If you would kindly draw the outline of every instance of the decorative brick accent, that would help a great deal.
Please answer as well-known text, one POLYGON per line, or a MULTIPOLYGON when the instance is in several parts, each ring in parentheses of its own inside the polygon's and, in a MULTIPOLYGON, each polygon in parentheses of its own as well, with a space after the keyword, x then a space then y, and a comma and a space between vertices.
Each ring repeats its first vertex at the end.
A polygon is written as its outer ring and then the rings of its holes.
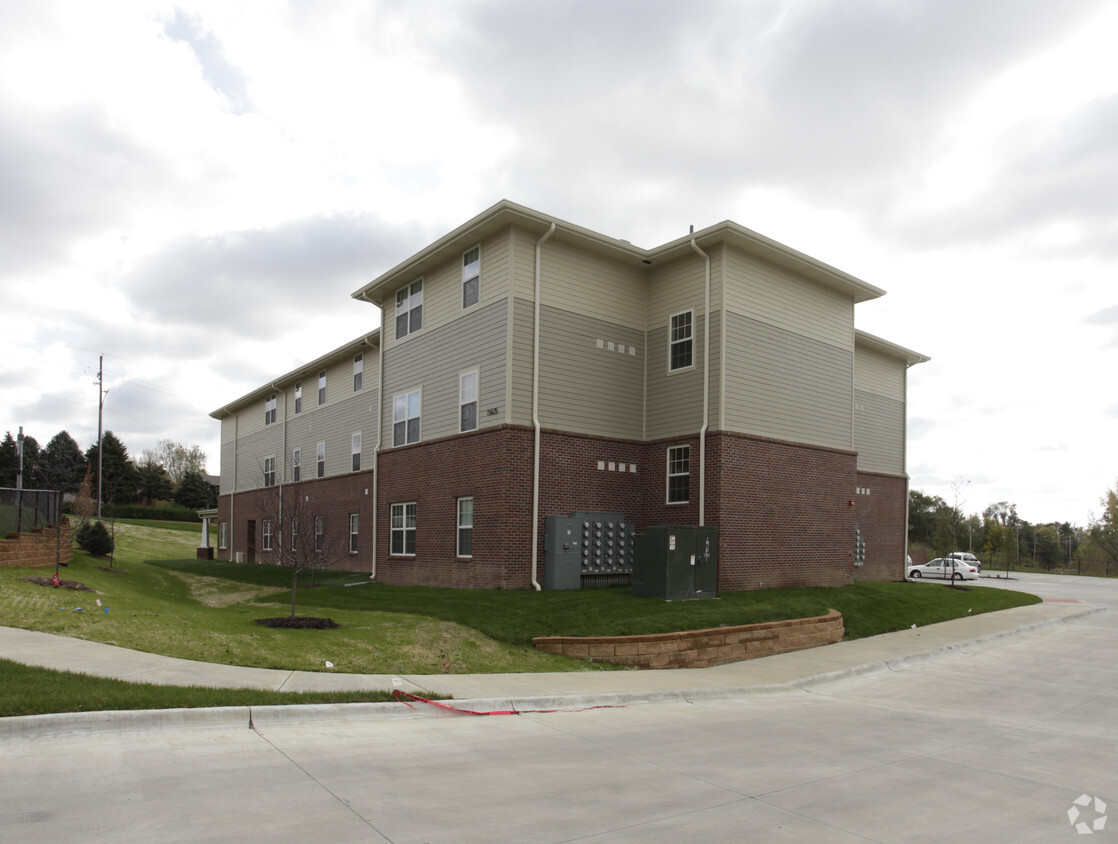
POLYGON ((61 538, 56 527, 42 528, 20 534, 9 534, 7 538, 0 538, 0 567, 43 567, 55 565, 59 542, 61 543, 59 562, 66 563, 71 562, 73 555, 72 529, 69 524, 63 524, 61 538))
POLYGON ((832 609, 824 616, 684 632, 610 637, 536 637, 532 643, 538 650, 579 659, 645 668, 701 668, 805 649, 838 642, 844 638, 844 627, 841 613, 832 609))
POLYGON ((866 543, 865 563, 856 574, 858 580, 875 581, 902 581, 905 573, 905 532, 907 501, 907 479, 903 477, 858 472, 858 487, 869 492, 854 496, 856 517, 866 543))

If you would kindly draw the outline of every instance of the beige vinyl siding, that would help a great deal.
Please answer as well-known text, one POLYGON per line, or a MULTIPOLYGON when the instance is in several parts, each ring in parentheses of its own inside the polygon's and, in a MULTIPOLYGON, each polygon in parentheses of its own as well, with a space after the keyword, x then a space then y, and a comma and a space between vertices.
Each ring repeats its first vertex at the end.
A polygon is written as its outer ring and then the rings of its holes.
MULTIPOLYGON (((576 249, 562 242, 548 241, 541 249, 541 306, 567 311, 629 329, 643 331, 645 326, 646 272, 643 266, 627 265, 576 249)), ((534 280, 534 244, 532 254, 533 262, 532 271, 534 280)))
POLYGON ((858 466, 859 470, 902 475, 905 471, 905 394, 906 362, 856 344, 855 363, 853 424, 855 448, 858 452, 858 466))
POLYGON ((905 411, 904 403, 875 394, 857 390, 854 395, 854 444, 858 453, 857 468, 862 471, 901 475, 905 473, 904 435, 905 411))
POLYGON ((392 403, 394 396, 416 389, 421 389, 421 442, 459 433, 459 376, 461 372, 476 368, 479 372, 478 422, 480 429, 505 422, 505 367, 507 306, 504 300, 487 303, 483 301, 451 322, 424 332, 386 351, 382 441, 384 449, 392 448, 392 403), (497 409, 497 414, 489 415, 489 409, 497 409))
MULTIPOLYGON (((289 416, 286 456, 283 461, 282 476, 285 483, 292 480, 292 454, 297 448, 301 453, 301 481, 317 478, 317 443, 326 442, 325 477, 351 473, 352 469, 351 437, 354 432, 361 431, 362 470, 372 469, 372 452, 375 447, 377 409, 380 393, 378 389, 366 388, 357 394, 352 393, 352 380, 348 385, 351 391, 349 398, 329 403, 310 415, 289 416)), ((277 459, 277 473, 281 471, 277 459)), ((369 369, 367 356, 366 374, 369 369)))
POLYGON ((277 424, 269 426, 267 430, 244 434, 237 438, 235 459, 237 467, 236 492, 255 489, 263 487, 264 458, 275 455, 277 464, 277 483, 281 478, 279 467, 282 458, 283 448, 282 435, 283 425, 277 424))
POLYGON ((736 250, 726 249, 724 288, 725 310, 774 326, 788 332, 798 334, 848 350, 853 349, 854 323, 854 304, 851 298, 773 266, 762 263, 736 250))
POLYGON ((630 439, 640 439, 642 435, 643 377, 644 367, 644 331, 546 306, 541 310, 540 419, 542 427, 630 439))
POLYGON ((532 390, 534 311, 533 302, 517 298, 515 302, 515 314, 513 324, 512 358, 509 363, 511 370, 511 385, 512 393, 509 400, 514 412, 507 419, 511 424, 532 425, 532 390))
MULTIPOLYGON (((666 317, 662 325, 648 332, 648 349, 646 417, 645 439, 651 440, 696 433, 701 429, 703 418, 705 319, 700 305, 695 309, 693 327, 693 356, 694 364, 692 368, 668 373, 668 326, 666 317)), ((711 392, 712 408, 716 406, 718 349, 716 328, 712 338, 710 359, 712 368, 711 392)), ((712 430, 717 426, 717 414, 712 411, 709 422, 712 430)))
POLYGON ((221 421, 220 486, 219 492, 222 496, 234 492, 234 479, 236 444, 236 435, 237 421, 236 417, 224 417, 221 421))
POLYGON ((852 441, 851 400, 853 392, 851 351, 764 322, 727 313, 727 353, 725 383, 725 427, 729 430, 786 440, 849 450, 852 441))
POLYGON ((417 332, 398 341, 395 334, 396 290, 388 291, 383 303, 383 342, 386 349, 408 344, 459 319, 468 317, 476 310, 507 298, 510 286, 510 234, 506 231, 499 236, 468 245, 465 250, 451 252, 445 261, 435 269, 409 279, 408 284, 423 278, 423 327, 417 332), (480 244, 480 266, 479 303, 467 309, 462 309, 462 253, 480 244))
MULTIPOLYGON (((696 316, 700 316, 705 306, 705 262, 699 255, 693 254, 661 266, 653 265, 648 286, 647 330, 652 331, 667 327, 671 315, 693 308, 696 316)), ((722 261, 723 248, 706 250, 711 259, 711 312, 721 310, 720 278, 723 270, 722 261)))

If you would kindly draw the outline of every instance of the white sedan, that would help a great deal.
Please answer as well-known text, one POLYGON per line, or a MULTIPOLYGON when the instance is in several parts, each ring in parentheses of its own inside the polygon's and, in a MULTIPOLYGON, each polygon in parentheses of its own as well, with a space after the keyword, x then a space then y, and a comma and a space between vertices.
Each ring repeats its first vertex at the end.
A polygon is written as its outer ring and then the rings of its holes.
POLYGON ((930 578, 958 580, 978 580, 980 571, 974 566, 961 560, 938 558, 923 565, 911 566, 907 569, 906 576, 911 579, 930 578))

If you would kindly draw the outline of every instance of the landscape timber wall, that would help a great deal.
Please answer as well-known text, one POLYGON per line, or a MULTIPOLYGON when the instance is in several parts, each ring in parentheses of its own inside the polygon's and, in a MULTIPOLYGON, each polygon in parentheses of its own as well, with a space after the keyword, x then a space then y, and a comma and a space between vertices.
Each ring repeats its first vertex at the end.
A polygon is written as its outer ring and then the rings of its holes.
POLYGON ((58 538, 58 529, 52 526, 17 534, 7 534, 5 538, 0 538, 0 567, 43 567, 55 565, 56 561, 66 564, 73 559, 73 543, 71 527, 67 524, 62 527, 62 537, 58 538), (60 555, 58 557, 59 543, 61 542, 60 555))
POLYGON ((836 643, 844 638, 844 626, 841 613, 832 609, 824 616, 684 632, 608 637, 536 637, 532 643, 538 650, 579 659, 651 669, 682 668, 702 668, 836 643))

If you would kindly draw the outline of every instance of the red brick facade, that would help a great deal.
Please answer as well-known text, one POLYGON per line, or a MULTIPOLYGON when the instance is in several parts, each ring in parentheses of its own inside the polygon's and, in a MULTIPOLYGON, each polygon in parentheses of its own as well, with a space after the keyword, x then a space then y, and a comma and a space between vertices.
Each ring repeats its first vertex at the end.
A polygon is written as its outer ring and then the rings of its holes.
MULTIPOLYGON (((705 522, 720 530, 718 589, 724 591, 791 586, 840 586, 856 580, 898 579, 904 554, 905 478, 857 473, 855 453, 722 432, 707 436, 705 522), (859 525, 866 540, 866 564, 855 570, 855 525, 859 525)), ((377 512, 376 580, 387 584, 516 589, 531 588, 531 532, 533 431, 527 427, 503 426, 464 435, 383 451, 379 458, 380 479, 377 512), (416 503, 415 554, 390 554, 392 504, 416 503), (457 500, 473 497, 473 555, 468 558, 457 557, 457 500)), ((546 430, 541 433, 541 475, 537 581, 543 584, 545 519, 578 511, 620 512, 640 530, 656 524, 699 524, 699 438, 688 437, 645 443, 546 430), (666 448, 684 444, 691 444, 690 500, 684 504, 666 504, 666 448)), ((301 518, 322 512, 331 514, 327 529, 348 531, 348 513, 359 513, 358 552, 338 565, 366 573, 372 571, 372 471, 301 483, 301 518)), ((262 549, 261 507, 269 490, 237 494, 230 538, 236 551, 248 551, 248 520, 256 520, 255 559, 266 564, 275 557, 262 549)), ((220 519, 229 523, 229 496, 220 501, 220 519)), ((219 558, 230 559, 229 549, 218 549, 219 558)))

